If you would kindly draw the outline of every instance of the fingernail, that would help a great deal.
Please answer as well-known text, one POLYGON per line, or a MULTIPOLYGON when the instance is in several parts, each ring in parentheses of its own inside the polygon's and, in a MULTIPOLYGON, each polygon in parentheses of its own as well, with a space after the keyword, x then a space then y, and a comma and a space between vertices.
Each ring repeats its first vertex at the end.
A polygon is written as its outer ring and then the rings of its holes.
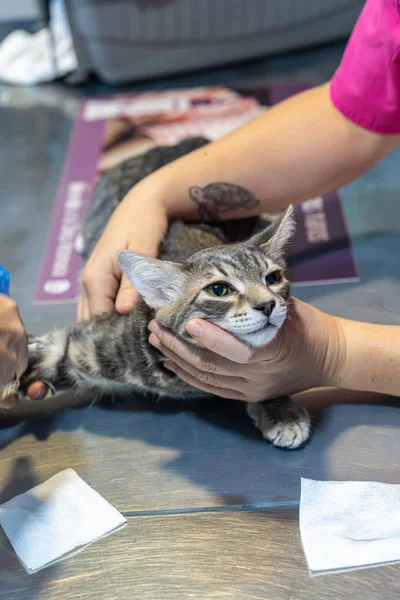
POLYGON ((187 326, 186 328, 189 334, 195 337, 201 337, 203 333, 204 330, 202 326, 198 321, 190 321, 187 326))
POLYGON ((149 337, 149 343, 154 347, 158 349, 161 347, 160 340, 152 333, 149 337))
POLYGON ((40 382, 36 382, 32 384, 31 385, 28 390, 28 397, 32 400, 39 400, 45 397, 48 391, 47 387, 44 383, 40 382))
POLYGON ((154 320, 149 323, 148 328, 151 332, 155 334, 159 339, 161 339, 162 333, 160 328, 156 322, 154 320))
POLYGON ((167 369, 173 372, 175 372, 175 367, 173 362, 171 361, 167 361, 165 362, 164 362, 163 366, 167 369))

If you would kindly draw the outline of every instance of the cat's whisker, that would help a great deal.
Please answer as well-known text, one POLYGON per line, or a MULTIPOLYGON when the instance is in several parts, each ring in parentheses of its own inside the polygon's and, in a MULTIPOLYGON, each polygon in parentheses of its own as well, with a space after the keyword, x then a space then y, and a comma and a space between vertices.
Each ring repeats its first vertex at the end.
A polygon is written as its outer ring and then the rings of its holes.
POLYGON ((194 345, 193 355, 195 356, 197 352, 198 353, 199 353, 201 349, 201 346, 199 345, 194 345))

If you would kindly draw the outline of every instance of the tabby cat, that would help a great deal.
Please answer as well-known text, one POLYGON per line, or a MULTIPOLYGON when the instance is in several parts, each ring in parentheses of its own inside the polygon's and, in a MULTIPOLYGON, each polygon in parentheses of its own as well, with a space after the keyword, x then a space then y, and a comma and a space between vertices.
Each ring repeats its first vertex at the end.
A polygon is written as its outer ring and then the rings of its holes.
MULTIPOLYGON (((119 262, 123 271, 142 298, 127 315, 107 314, 37 338, 30 344, 29 366, 21 382, 23 391, 35 380, 45 380, 56 390, 75 389, 80 392, 90 391, 94 397, 133 396, 137 393, 151 392, 161 397, 176 398, 202 397, 208 395, 183 382, 163 366, 164 357, 148 343, 148 324, 153 318, 192 344, 195 351, 196 341, 187 334, 185 326, 191 318, 206 318, 255 348, 271 342, 284 322, 287 314, 290 287, 285 275, 287 245, 294 230, 292 209, 288 209, 274 222, 245 241, 229 243, 220 228, 211 224, 186 224, 178 221, 171 224, 157 260, 131 251, 119 252, 119 262)), ((295 449, 307 442, 310 432, 309 414, 291 399, 282 398, 257 404, 247 404, 247 412, 265 439, 280 448, 295 449)), ((104 224, 100 218, 91 220, 92 228, 89 234, 84 231, 84 241, 90 247, 101 234, 104 224), (93 221, 97 229, 93 234, 93 221)), ((104 198, 94 203, 99 216, 104 198)), ((104 179, 96 189, 104 189, 104 179)))

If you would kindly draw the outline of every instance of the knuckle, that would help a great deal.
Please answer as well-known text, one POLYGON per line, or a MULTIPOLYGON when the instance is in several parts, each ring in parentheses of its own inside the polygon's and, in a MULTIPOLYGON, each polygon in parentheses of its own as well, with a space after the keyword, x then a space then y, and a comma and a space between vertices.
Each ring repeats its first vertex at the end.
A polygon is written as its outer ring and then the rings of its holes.
POLYGON ((216 381, 215 377, 212 373, 201 371, 200 375, 200 379, 204 384, 209 385, 215 385, 216 381))
POLYGON ((190 379, 187 373, 183 370, 178 368, 175 372, 176 376, 181 380, 189 384, 190 384, 190 379))
POLYGON ((244 348, 240 355, 239 360, 241 364, 247 364, 251 363, 254 356, 254 351, 251 347, 248 347, 244 348))
POLYGON ((82 287, 85 289, 87 289, 90 285, 91 277, 89 272, 85 271, 82 276, 82 287))
POLYGON ((27 336, 24 325, 23 325, 22 321, 20 321, 16 324, 15 329, 15 333, 18 338, 23 340, 24 341, 28 340, 27 339, 27 336))
POLYGON ((6 301, 8 305, 8 310, 13 313, 18 313, 18 307, 16 302, 14 299, 6 297, 6 301))
POLYGON ((19 330, 16 336, 17 342, 17 343, 22 352, 25 352, 27 355, 28 341, 27 337, 25 331, 26 330, 19 330))
POLYGON ((14 319, 18 317, 19 317, 19 311, 18 306, 15 300, 6 296, 3 296, 2 301, 2 312, 3 316, 14 319))
POLYGON ((163 354, 166 358, 174 360, 175 359, 177 355, 163 342, 162 345, 162 352, 163 354))
POLYGON ((28 364, 28 354, 27 354, 20 358, 19 363, 16 370, 17 371, 17 375, 19 378, 23 375, 27 368, 28 364))
POLYGON ((23 327, 22 323, 18 322, 10 325, 8 329, 9 345, 13 347, 18 346, 24 343, 27 343, 27 338, 24 327, 23 327))
POLYGON ((169 352, 169 354, 178 355, 177 348, 177 342, 178 344, 177 338, 174 338, 170 340, 169 341, 168 337, 163 336, 163 338, 162 342, 164 346, 169 352))
POLYGON ((214 374, 216 371, 216 365, 211 361, 203 359, 199 357, 197 366, 199 370, 207 374, 214 374))
POLYGON ((3 358, 3 362, 0 375, 0 385, 3 385, 7 383, 15 376, 17 368, 17 354, 13 352, 8 352, 6 356, 3 358))
POLYGON ((84 270, 82 277, 82 284, 85 289, 87 289, 91 284, 95 276, 95 270, 89 265, 87 265, 87 266, 84 270))

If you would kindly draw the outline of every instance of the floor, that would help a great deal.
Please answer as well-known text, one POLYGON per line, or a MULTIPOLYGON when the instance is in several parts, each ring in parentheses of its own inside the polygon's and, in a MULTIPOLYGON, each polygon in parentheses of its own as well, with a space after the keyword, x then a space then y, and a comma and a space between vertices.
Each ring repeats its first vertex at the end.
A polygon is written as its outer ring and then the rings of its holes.
MULTIPOLYGON (((84 550, 80 555, 28 577, 2 536, 0 540, 0 599, 26 600, 79 598, 140 598, 145 600, 201 598, 254 599, 359 599, 398 598, 400 567, 390 566, 310 579, 299 537, 298 512, 300 478, 376 480, 400 484, 400 413, 396 400, 328 390, 305 394, 301 400, 312 409, 314 429, 312 440, 304 450, 292 453, 277 451, 263 442, 244 415, 242 405, 220 401, 186 408, 170 405, 154 405, 140 398, 131 405, 77 407, 78 400, 67 395, 52 403, 26 404, 0 421, 0 504, 67 467, 73 467, 82 477, 129 519, 126 528, 84 550)), ((12 270, 12 288, 29 332, 34 334, 74 321, 75 306, 38 307, 31 304, 51 215, 52 204, 67 145, 77 101, 81 95, 105 92, 104 86, 93 83, 87 89, 75 90, 56 84, 30 90, 0 87, 0 129, 4 140, 0 160, 0 259, 12 270)), ((299 288, 296 295, 325 310, 345 317, 400 325, 398 263, 399 227, 400 149, 342 192, 362 282, 354 284, 299 288)), ((339 45, 289 56, 162 81, 135 89, 185 85, 242 83, 297 79, 327 80, 340 59, 343 46, 339 45)))

